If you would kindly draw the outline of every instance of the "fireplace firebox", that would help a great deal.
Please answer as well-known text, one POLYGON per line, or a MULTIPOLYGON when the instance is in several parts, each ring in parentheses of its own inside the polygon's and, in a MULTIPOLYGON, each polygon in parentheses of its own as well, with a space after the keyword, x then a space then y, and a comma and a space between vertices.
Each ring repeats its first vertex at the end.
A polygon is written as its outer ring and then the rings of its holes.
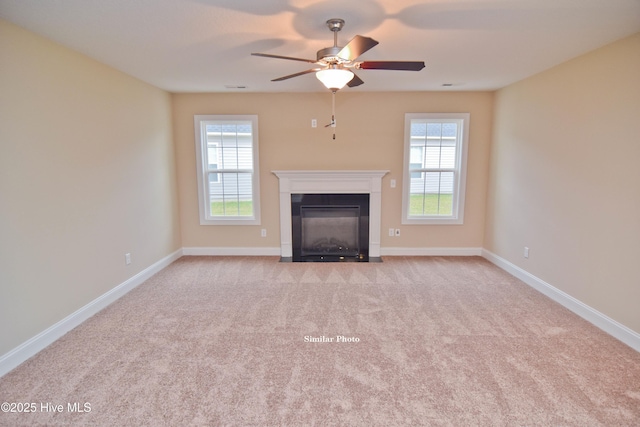
POLYGON ((364 262, 369 261, 369 194, 291 194, 292 236, 293 262, 347 262, 351 261, 364 262))

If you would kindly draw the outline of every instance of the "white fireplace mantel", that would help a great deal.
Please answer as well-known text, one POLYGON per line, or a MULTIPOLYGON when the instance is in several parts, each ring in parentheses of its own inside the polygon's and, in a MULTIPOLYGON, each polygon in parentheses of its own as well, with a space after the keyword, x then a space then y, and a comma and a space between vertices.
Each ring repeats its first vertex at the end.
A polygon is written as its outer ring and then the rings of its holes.
POLYGON ((281 257, 286 258, 292 257, 291 194, 351 193, 355 194, 361 193, 370 195, 369 242, 369 257, 380 257, 381 217, 381 201, 382 177, 389 172, 385 170, 356 170, 290 171, 272 171, 279 179, 280 209, 281 257))

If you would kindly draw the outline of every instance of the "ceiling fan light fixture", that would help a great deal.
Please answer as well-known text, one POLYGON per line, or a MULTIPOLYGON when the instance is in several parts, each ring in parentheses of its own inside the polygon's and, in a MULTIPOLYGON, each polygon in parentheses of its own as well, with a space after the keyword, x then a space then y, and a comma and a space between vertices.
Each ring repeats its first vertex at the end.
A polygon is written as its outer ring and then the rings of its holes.
POLYGON ((332 90, 336 90, 341 89, 354 78, 354 73, 348 70, 344 69, 332 68, 328 68, 328 69, 317 71, 316 76, 323 84, 326 88, 332 90))

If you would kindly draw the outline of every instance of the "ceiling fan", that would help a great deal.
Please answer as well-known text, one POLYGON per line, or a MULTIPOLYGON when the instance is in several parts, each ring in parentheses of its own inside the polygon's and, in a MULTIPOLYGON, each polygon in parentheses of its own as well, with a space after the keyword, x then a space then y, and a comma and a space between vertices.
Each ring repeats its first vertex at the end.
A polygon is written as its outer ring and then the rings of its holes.
POLYGON ((334 92, 346 86, 355 87, 365 83, 351 70, 388 70, 419 71, 425 67, 424 61, 355 61, 358 57, 378 44, 378 41, 368 37, 357 35, 344 47, 337 46, 337 34, 343 27, 346 21, 335 18, 327 20, 326 25, 334 34, 334 45, 317 51, 317 60, 307 59, 261 53, 251 53, 255 56, 299 61, 316 64, 316 68, 311 69, 274 79, 271 81, 280 81, 315 72, 318 79, 329 89, 334 92))

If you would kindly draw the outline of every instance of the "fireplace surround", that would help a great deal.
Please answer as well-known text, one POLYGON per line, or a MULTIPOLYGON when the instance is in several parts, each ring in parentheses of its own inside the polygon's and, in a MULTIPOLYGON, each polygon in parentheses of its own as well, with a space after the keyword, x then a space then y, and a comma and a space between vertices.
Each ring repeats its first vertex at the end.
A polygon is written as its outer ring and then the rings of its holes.
MULTIPOLYGON (((292 195, 299 194, 365 194, 369 195, 368 256, 370 261, 380 261, 381 209, 381 199, 382 177, 389 172, 385 170, 340 170, 332 171, 272 171, 279 179, 280 226, 281 246, 281 258, 284 262, 293 260, 292 205, 292 195)), ((333 245, 332 241, 326 244, 333 245)))

